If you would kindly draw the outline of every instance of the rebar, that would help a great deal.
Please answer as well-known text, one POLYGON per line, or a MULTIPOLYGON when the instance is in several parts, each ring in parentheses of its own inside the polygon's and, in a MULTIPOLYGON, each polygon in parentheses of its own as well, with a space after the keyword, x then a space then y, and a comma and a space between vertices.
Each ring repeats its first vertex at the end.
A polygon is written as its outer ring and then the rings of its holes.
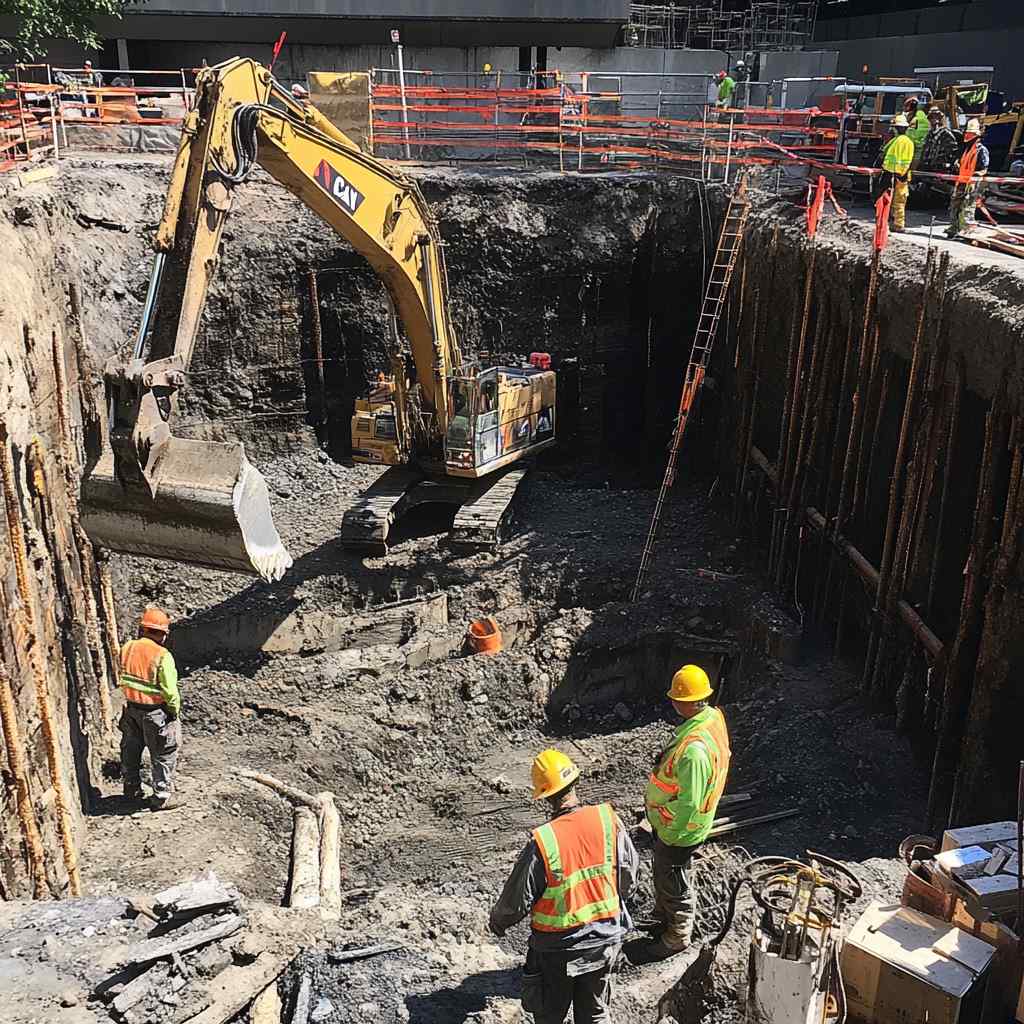
POLYGON ((884 536, 879 585, 876 592, 871 633, 862 681, 862 689, 870 692, 875 682, 876 665, 884 618, 887 612, 895 552, 896 528, 903 497, 904 477, 908 470, 907 456, 911 430, 917 414, 917 397, 922 384, 924 330, 931 290, 937 284, 934 269, 934 250, 929 248, 926 263, 907 389, 896 454, 890 481, 889 503, 884 536))
POLYGON ((994 532, 995 495, 1004 471, 1008 426, 1004 410, 1005 390, 1001 387, 991 405, 986 420, 985 438, 979 474, 971 543, 964 573, 965 578, 957 632, 948 661, 944 667, 943 698, 932 768, 927 815, 928 827, 946 827, 952 803, 956 767, 965 730, 983 621, 983 599, 985 591, 985 561, 992 544, 994 532))
MULTIPOLYGON (((804 290, 802 314, 795 353, 792 336, 790 350, 790 370, 787 402, 788 410, 784 409, 780 440, 779 466, 780 470, 779 486, 782 490, 776 495, 779 500, 787 492, 791 470, 791 452, 794 444, 797 424, 799 417, 798 412, 802 395, 803 368, 812 295, 813 277, 817 248, 812 246, 809 257, 804 290)), ((778 547, 788 526, 789 509, 781 508, 773 521, 772 541, 769 554, 769 571, 775 570, 777 584, 779 576, 777 570, 778 547), (779 524, 780 518, 782 522, 781 531, 779 524)))

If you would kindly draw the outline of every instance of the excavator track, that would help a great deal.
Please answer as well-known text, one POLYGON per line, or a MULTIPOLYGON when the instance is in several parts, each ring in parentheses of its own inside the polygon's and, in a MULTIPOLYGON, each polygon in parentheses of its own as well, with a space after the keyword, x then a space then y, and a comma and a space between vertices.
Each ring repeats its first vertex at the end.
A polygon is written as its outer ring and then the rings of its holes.
POLYGON ((358 499, 343 515, 341 539, 346 548, 376 555, 385 555, 388 549, 387 540, 392 526, 410 506, 413 490, 423 479, 423 474, 406 468, 392 467, 384 472, 358 499))
POLYGON ((496 478, 488 477, 480 482, 484 486, 475 490, 473 496, 463 503, 456 514, 449 538, 452 546, 460 549, 493 550, 501 543, 503 531, 509 522, 513 502, 519 486, 529 470, 528 466, 519 465, 496 478))

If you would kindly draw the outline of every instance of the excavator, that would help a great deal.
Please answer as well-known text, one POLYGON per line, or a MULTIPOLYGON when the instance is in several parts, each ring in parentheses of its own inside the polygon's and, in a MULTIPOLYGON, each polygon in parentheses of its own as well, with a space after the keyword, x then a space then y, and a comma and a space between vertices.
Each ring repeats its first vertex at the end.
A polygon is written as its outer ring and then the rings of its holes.
POLYGON ((235 194, 258 165, 348 242, 381 277, 391 309, 391 366, 356 405, 351 424, 353 460, 389 467, 343 516, 342 539, 346 546, 386 554, 389 530, 405 510, 423 502, 440 501, 458 506, 450 539, 465 546, 495 546, 528 457, 555 444, 555 376, 546 353, 532 353, 528 365, 483 367, 463 360, 452 323, 443 248, 436 222, 415 181, 394 166, 367 153, 310 103, 286 91, 267 69, 250 59, 236 58, 198 72, 194 107, 186 117, 154 246, 156 254, 131 358, 117 357, 106 366, 107 440, 82 489, 82 522, 93 543, 110 550, 280 579, 292 564, 272 519, 267 482, 245 456, 244 445, 178 437, 171 430, 193 355, 207 293, 218 263, 221 235, 235 194))

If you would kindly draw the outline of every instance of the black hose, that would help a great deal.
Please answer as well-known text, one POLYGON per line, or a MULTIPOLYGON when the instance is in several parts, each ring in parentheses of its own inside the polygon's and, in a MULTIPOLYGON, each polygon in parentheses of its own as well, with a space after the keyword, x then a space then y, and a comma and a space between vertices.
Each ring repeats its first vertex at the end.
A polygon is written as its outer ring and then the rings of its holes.
POLYGON ((750 878, 745 876, 736 879, 733 883, 724 923, 717 934, 705 945, 709 948, 715 948, 722 942, 732 926, 735 915, 739 892, 742 886, 751 882, 750 878))
POLYGON ((249 177, 255 164, 257 155, 257 120, 261 105, 257 104, 244 104, 236 108, 232 120, 232 147, 235 154, 236 166, 233 171, 227 170, 214 153, 212 157, 212 164, 217 174, 226 182, 233 185, 241 184, 249 177))

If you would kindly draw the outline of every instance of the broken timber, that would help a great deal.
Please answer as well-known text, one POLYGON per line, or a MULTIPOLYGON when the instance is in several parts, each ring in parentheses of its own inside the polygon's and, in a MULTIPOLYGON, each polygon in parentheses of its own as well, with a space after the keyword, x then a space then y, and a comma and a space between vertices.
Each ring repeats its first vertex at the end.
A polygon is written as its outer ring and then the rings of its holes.
POLYGON ((147 940, 130 947, 122 961, 124 965, 143 964, 158 960, 171 958, 175 953, 179 954, 232 935, 245 924, 245 918, 240 915, 232 915, 215 925, 183 936, 162 940, 147 940))

